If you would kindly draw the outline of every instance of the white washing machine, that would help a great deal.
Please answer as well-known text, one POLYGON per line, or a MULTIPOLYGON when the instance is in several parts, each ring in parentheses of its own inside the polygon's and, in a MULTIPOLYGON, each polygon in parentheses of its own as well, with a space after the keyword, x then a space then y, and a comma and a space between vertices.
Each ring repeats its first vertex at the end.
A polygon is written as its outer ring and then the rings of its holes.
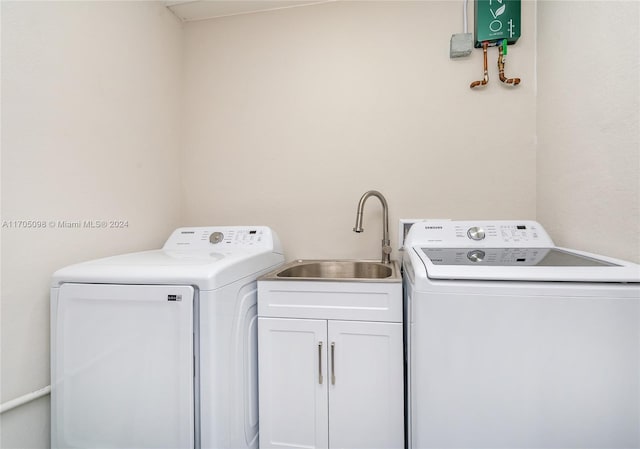
POLYGON ((54 274, 51 293, 52 448, 192 448, 233 449, 258 447, 257 344, 256 279, 285 262, 277 235, 267 227, 250 227, 212 227, 180 228, 173 232, 162 249, 105 258, 63 268, 54 274))
POLYGON ((471 448, 509 449, 522 448, 639 448, 640 441, 640 266, 611 258, 556 247, 540 224, 530 221, 429 221, 413 225, 405 241, 404 280, 407 353, 409 446, 414 449, 471 448))

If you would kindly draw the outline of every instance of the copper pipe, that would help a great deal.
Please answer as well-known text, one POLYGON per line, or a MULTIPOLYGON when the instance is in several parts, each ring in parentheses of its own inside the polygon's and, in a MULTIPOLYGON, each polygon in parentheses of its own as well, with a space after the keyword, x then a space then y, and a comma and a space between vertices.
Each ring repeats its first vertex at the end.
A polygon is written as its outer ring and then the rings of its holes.
POLYGON ((482 45, 483 45, 484 71, 483 79, 480 81, 475 81, 470 84, 470 88, 474 88, 479 86, 483 86, 487 84, 489 80, 488 74, 487 51, 488 46, 488 42, 484 41, 482 45))
MULTIPOLYGON (((504 83, 512 86, 516 86, 521 82, 520 78, 507 78, 504 74, 504 70, 506 59, 504 56, 503 47, 502 44, 498 46, 499 51, 499 55, 497 65, 498 63, 499 75, 499 79, 504 83)), ((505 43, 503 45, 506 45, 506 41, 505 43)))

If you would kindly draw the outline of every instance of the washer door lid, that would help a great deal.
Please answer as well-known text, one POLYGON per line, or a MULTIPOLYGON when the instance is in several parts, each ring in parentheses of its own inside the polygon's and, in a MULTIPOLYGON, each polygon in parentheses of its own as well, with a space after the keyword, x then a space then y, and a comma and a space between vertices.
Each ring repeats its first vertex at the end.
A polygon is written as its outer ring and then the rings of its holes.
POLYGON ((557 248, 441 248, 415 247, 415 251, 424 265, 428 279, 485 280, 516 281, 556 281, 579 282, 627 282, 636 283, 640 282, 640 266, 629 262, 579 251, 557 248))

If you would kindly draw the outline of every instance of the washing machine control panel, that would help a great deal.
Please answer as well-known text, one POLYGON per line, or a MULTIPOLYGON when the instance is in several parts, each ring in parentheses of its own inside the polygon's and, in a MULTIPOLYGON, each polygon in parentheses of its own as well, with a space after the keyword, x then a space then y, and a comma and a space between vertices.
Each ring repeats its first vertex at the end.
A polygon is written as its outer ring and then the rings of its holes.
POLYGON ((429 221, 419 222, 413 225, 405 242, 406 246, 426 245, 432 247, 450 247, 465 248, 478 247, 482 248, 529 247, 550 247, 554 245, 551 239, 539 223, 531 221, 452 221, 429 221))
POLYGON ((277 240, 270 228, 262 226, 247 227, 239 226, 231 226, 227 227, 202 227, 180 228, 173 232, 162 249, 169 250, 227 250, 232 251, 236 249, 273 249, 277 240))
POLYGON ((529 246, 530 243, 535 243, 541 241, 541 226, 536 223, 528 222, 505 222, 485 223, 468 227, 466 224, 457 225, 452 221, 456 241, 464 241, 489 243, 493 246, 503 246, 513 244, 516 246, 529 246))
MULTIPOLYGON (((503 242, 523 242, 534 241, 539 238, 536 226, 521 224, 517 225, 507 225, 487 226, 490 236, 496 237, 503 242)), ((475 241, 479 241, 485 239, 487 233, 483 227, 478 226, 474 226, 469 228, 466 233, 468 238, 475 241)))

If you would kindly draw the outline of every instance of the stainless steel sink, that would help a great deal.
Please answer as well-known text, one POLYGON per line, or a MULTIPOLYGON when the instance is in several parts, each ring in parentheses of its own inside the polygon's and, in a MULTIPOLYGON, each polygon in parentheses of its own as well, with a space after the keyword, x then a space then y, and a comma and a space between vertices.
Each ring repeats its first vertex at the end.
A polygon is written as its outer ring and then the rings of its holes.
POLYGON ((338 281, 401 282, 396 262, 386 263, 368 260, 296 260, 262 277, 261 280, 315 280, 338 281))

